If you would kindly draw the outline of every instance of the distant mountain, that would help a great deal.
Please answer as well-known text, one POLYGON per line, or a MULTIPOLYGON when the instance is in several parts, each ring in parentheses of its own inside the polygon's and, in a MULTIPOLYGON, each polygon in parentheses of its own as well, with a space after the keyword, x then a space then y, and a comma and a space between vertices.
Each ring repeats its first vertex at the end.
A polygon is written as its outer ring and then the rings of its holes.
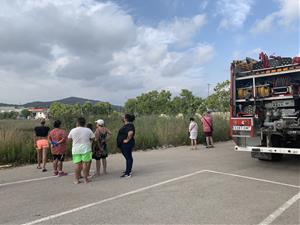
POLYGON ((23 105, 25 107, 34 107, 49 108, 52 103, 57 102, 65 104, 71 104, 69 105, 79 104, 83 104, 88 101, 94 104, 100 101, 86 99, 82 98, 72 97, 68 97, 70 98, 65 98, 60 100, 50 101, 42 102, 40 101, 30 102, 23 105))
MULTIPOLYGON (((87 99, 75 97, 67 97, 69 98, 60 99, 60 100, 41 102, 43 101, 38 101, 27 103, 23 105, 16 105, 0 103, 0 106, 21 106, 27 108, 32 108, 30 107, 37 108, 48 108, 50 107, 52 103, 57 102, 70 105, 79 104, 81 105, 85 103, 86 102, 90 102, 93 104, 95 104, 102 101, 100 101, 87 99)), ((122 111, 123 107, 121 106, 116 105, 112 105, 113 109, 117 111, 122 111)))
POLYGON ((17 106, 17 105, 12 104, 0 103, 0 107, 9 107, 14 106, 12 107, 17 106))

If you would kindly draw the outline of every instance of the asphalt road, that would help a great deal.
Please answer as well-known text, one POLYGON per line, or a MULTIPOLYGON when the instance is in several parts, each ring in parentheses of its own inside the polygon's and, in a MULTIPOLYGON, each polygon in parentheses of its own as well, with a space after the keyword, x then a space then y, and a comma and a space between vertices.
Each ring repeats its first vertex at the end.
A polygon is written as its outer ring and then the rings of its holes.
MULTIPOLYGON (((108 157, 109 174, 94 178, 92 183, 74 185, 72 175, 64 177, 52 177, 51 164, 48 165, 49 172, 43 173, 35 168, 35 165, 9 169, 0 170, 0 224, 7 224, 152 224, 300 224, 300 157, 286 157, 280 162, 265 162, 250 158, 249 153, 234 152, 232 142, 217 143, 215 149, 207 150, 203 147, 196 151, 192 151, 187 147, 182 147, 134 153, 134 172, 132 178, 120 179, 121 172, 124 168, 124 159, 119 153, 108 157)), ((65 162, 65 172, 73 173, 73 165, 69 162, 65 162)))

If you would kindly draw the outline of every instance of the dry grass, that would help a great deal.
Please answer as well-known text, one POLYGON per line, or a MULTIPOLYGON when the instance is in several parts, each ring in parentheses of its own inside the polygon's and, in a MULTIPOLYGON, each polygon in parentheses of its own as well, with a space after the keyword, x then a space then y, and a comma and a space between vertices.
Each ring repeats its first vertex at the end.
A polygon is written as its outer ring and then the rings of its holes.
MULTIPOLYGON (((162 118, 155 116, 144 116, 142 117, 138 117, 135 122, 136 130, 136 149, 140 149, 144 150, 162 147, 163 146, 177 146, 189 144, 187 129, 189 122, 187 118, 178 118, 172 117, 162 118)), ((3 120, 0 123, 0 164, 12 163, 13 164, 23 164, 35 162, 35 150, 33 147, 33 128, 39 123, 36 121, 27 121, 3 120)), ((229 140, 229 117, 222 115, 214 115, 214 141, 222 141, 229 140)), ((112 139, 109 141, 108 146, 110 153, 114 153, 118 152, 115 142, 118 130, 122 125, 120 118, 121 117, 116 116, 108 118, 104 118, 106 122, 106 126, 112 131, 113 135, 112 139)), ((199 125, 199 142, 203 144, 204 138, 200 121, 196 119, 199 125)), ((72 127, 74 124, 64 124, 65 127, 72 127)), ((71 150, 69 145, 67 156, 70 156, 71 150)), ((94 121, 97 116, 89 119, 90 121, 94 121)))

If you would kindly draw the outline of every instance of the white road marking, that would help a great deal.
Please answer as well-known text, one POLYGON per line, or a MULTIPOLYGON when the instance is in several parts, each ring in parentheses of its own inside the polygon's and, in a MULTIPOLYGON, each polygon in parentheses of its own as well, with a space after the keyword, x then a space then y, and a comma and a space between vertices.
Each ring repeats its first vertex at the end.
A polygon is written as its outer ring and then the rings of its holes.
MULTIPOLYGON (((21 180, 12 182, 4 183, 0 184, 0 188, 1 187, 12 185, 19 184, 28 183, 36 181, 46 180, 49 179, 58 178, 58 176, 48 176, 46 177, 36 178, 24 180, 21 180)), ((68 176, 75 174, 73 173, 69 173, 68 176)))
MULTIPOLYGON (((25 180, 21 180, 17 181, 4 183, 0 184, 0 188, 1 187, 12 185, 19 184, 27 183, 31 182, 44 180, 56 178, 61 178, 57 176, 52 175, 54 176, 50 176, 38 178, 29 179, 25 180)), ((67 177, 68 176, 71 176, 75 174, 73 173, 68 173, 67 177)), ((90 170, 90 173, 95 173, 95 171, 94 170, 90 170)))
POLYGON ((246 176, 240 175, 229 173, 222 172, 210 170, 205 170, 203 171, 208 172, 218 174, 230 176, 242 178, 252 180, 264 182, 274 184, 290 187, 296 188, 300 189, 300 186, 289 184, 284 183, 280 182, 273 181, 264 179, 257 178, 246 176))
POLYGON ((118 195, 92 203, 85 205, 69 210, 56 214, 51 215, 40 219, 36 220, 23 224, 24 225, 30 225, 37 224, 43 222, 48 221, 55 218, 60 217, 64 215, 69 214, 85 209, 102 204, 106 202, 112 201, 118 199, 131 195, 144 191, 160 186, 166 184, 183 179, 205 172, 204 170, 200 170, 192 173, 174 178, 161 182, 152 185, 137 189, 136 190, 125 193, 118 195))
MULTIPOLYGON (((200 173, 206 172, 236 177, 268 183, 291 187, 300 189, 300 186, 279 182, 263 179, 246 176, 229 173, 222 172, 210 170, 201 170, 190 174, 185 175, 175 178, 171 179, 152 185, 148 186, 132 191, 122 194, 109 198, 96 202, 92 203, 56 214, 52 215, 36 220, 23 224, 24 225, 31 225, 51 220, 52 219, 88 208, 121 198, 134 194, 166 184, 172 182, 179 180, 196 175, 200 173)), ((268 225, 271 223, 293 204, 300 199, 300 192, 299 192, 275 211, 263 221, 258 225, 268 225)), ((56 176, 47 176, 49 177, 44 177, 25 180, 22 180, 11 182, 0 184, 0 187, 31 182, 57 178, 56 176)), ((67 176, 75 174, 71 173, 67 176)))
POLYGON ((295 195, 281 206, 275 211, 271 214, 264 220, 258 225, 268 225, 270 224, 276 219, 285 211, 290 207, 298 200, 300 199, 300 192, 299 192, 295 195))

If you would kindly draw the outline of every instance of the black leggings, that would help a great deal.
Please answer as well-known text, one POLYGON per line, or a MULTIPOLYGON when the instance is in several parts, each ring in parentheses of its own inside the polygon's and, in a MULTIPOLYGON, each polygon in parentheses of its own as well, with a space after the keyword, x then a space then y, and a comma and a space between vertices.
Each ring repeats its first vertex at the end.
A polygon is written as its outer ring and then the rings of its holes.
POLYGON ((122 144, 121 149, 121 151, 123 155, 126 160, 126 167, 125 174, 129 175, 130 174, 132 170, 133 162, 132 152, 134 145, 132 144, 122 144))

